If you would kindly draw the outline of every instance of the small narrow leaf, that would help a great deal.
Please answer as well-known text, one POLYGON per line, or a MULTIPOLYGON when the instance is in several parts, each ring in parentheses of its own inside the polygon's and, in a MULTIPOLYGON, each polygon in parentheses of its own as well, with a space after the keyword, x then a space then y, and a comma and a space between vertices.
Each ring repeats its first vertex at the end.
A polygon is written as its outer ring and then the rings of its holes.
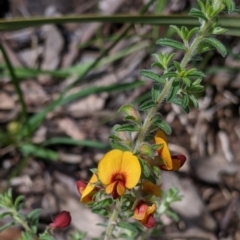
POLYGON ((183 39, 182 32, 181 31, 178 27, 174 25, 170 25, 170 28, 174 29, 174 30, 178 35, 181 39, 183 39))
POLYGON ((164 71, 165 69, 163 65, 161 63, 157 62, 153 62, 151 65, 151 68, 157 67, 162 70, 164 71))
POLYGON ((139 110, 142 111, 146 110, 155 106, 157 104, 151 100, 147 100, 149 101, 146 101, 142 104, 140 105, 139 110))
POLYGON ((204 14, 199 9, 193 8, 192 8, 189 13, 189 16, 196 17, 202 19, 206 21, 208 21, 208 20, 204 14))
POLYGON ((24 156, 33 156, 38 157, 49 160, 56 161, 57 161, 58 157, 58 154, 54 151, 44 148, 38 146, 33 144, 28 143, 21 145, 20 149, 24 156))
POLYGON ((18 210, 18 212, 21 208, 22 204, 21 203, 23 202, 24 196, 21 195, 17 197, 14 203, 14 208, 18 210))
POLYGON ((212 32, 212 34, 217 35, 218 34, 222 34, 226 32, 227 31, 229 30, 221 27, 215 27, 212 32))
POLYGON ((162 122, 154 122, 153 124, 164 131, 167 135, 171 135, 172 131, 172 130, 168 123, 164 121, 160 121, 162 122))
POLYGON ((195 33, 199 31, 199 27, 195 27, 191 29, 188 33, 187 38, 188 40, 191 39, 191 38, 195 33))
POLYGON ((189 99, 188 95, 184 94, 183 97, 183 107, 186 108, 189 106, 189 99))
POLYGON ((196 96, 190 95, 189 94, 189 98, 193 104, 196 109, 200 108, 199 107, 199 105, 198 100, 194 97, 196 96))
POLYGON ((10 227, 15 225, 15 222, 12 222, 8 223, 0 227, 0 232, 1 232, 10 227))
POLYGON ((121 142, 110 140, 109 142, 113 150, 114 149, 118 149, 124 151, 130 151, 131 150, 129 146, 126 145, 121 142))
POLYGON ((173 78, 174 76, 174 78, 178 77, 178 74, 174 72, 169 72, 165 73, 162 77, 164 79, 169 78, 173 78))
POLYGON ((182 80, 185 85, 186 83, 186 86, 190 87, 191 86, 191 82, 189 78, 185 77, 183 77, 182 80))
POLYGON ((182 72, 182 69, 179 62, 175 61, 173 63, 175 68, 178 72, 178 73, 182 72))
POLYGON ((156 43, 156 44, 160 45, 174 48, 180 50, 185 50, 185 48, 184 44, 178 41, 172 39, 164 38, 163 39, 159 39, 156 43))
POLYGON ((174 96, 176 96, 179 89, 179 81, 174 81, 167 97, 167 102, 171 102, 172 99, 176 97, 174 96))
POLYGON ((189 113, 190 110, 189 107, 184 107, 183 102, 183 100, 181 98, 177 97, 175 97, 175 98, 171 100, 171 102, 179 106, 187 113, 189 113))
POLYGON ((124 124, 122 125, 121 125, 115 128, 115 131, 118 132, 125 132, 123 131, 135 132, 139 131, 139 127, 134 124, 124 124))
POLYGON ((117 223, 117 226, 121 228, 126 229, 134 233, 138 233, 138 229, 131 223, 124 222, 121 222, 117 223))
POLYGON ((161 83, 165 83, 165 82, 158 74, 151 71, 152 70, 146 70, 144 69, 140 71, 140 73, 141 75, 151 79, 157 82, 161 83))
POLYGON ((220 41, 215 38, 206 38, 202 41, 205 42, 211 45, 224 57, 227 55, 227 51, 225 47, 220 41))
POLYGON ((235 9, 235 3, 231 0, 223 0, 227 8, 228 12, 229 13, 233 12, 235 9))
POLYGON ((157 84, 154 84, 151 91, 152 97, 152 99, 155 103, 157 101, 159 96, 161 92, 161 85, 157 84))

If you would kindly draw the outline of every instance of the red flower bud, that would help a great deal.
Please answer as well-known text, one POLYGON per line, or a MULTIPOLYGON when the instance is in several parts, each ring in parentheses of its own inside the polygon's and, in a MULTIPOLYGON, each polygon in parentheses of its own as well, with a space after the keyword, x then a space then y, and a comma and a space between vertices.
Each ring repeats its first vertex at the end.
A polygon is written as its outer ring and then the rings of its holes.
POLYGON ((64 228, 70 225, 71 221, 71 216, 69 212, 67 211, 63 211, 59 213, 55 218, 53 222, 49 224, 50 227, 55 229, 56 228, 64 228))

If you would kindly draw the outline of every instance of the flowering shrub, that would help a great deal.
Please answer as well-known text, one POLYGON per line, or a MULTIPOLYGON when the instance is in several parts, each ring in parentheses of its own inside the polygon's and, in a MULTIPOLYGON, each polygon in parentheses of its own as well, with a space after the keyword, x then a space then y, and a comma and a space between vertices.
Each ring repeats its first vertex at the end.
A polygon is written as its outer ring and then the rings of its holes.
MULTIPOLYGON (((169 210, 169 205, 173 202, 181 199, 176 189, 172 189, 167 193, 162 193, 160 180, 161 171, 178 171, 185 163, 186 157, 180 154, 172 155, 169 150, 166 135, 171 134, 171 128, 162 117, 158 110, 161 103, 165 100, 169 103, 178 104, 187 114, 191 106, 198 108, 197 94, 204 89, 201 83, 204 73, 189 66, 190 61, 205 52, 214 48, 222 55, 227 55, 224 45, 213 36, 222 33, 227 30, 217 26, 219 13, 226 9, 231 12, 235 9, 232 0, 207 0, 206 2, 198 1, 200 9, 194 8, 189 12, 191 16, 198 18, 200 26, 190 29, 184 27, 170 26, 178 35, 181 41, 166 38, 158 40, 157 45, 171 47, 184 53, 182 60, 178 62, 173 60, 175 54, 161 53, 153 54, 155 61, 151 66, 161 71, 162 76, 151 70, 142 70, 140 74, 154 81, 150 98, 138 107, 131 104, 124 105, 119 110, 125 117, 126 124, 114 126, 109 138, 112 149, 103 156, 96 169, 92 169, 93 174, 88 183, 80 180, 76 183, 80 198, 80 202, 87 204, 94 212, 109 218, 108 224, 104 236, 104 240, 123 238, 132 239, 143 233, 145 228, 156 228, 161 214, 175 215, 169 210), (133 133, 137 132, 137 138, 134 142, 133 133), (117 231, 120 227, 123 231, 117 231)), ((10 192, 0 198, 0 204, 7 209, 12 209, 5 214, 12 216, 15 222, 20 223, 26 230, 24 239, 51 239, 49 229, 61 228, 66 227, 70 224, 71 218, 68 212, 64 211, 59 214, 43 234, 37 236, 36 221, 34 227, 29 227, 18 213, 19 199, 13 204, 10 192)), ((36 214, 32 214, 34 221, 36 214)))

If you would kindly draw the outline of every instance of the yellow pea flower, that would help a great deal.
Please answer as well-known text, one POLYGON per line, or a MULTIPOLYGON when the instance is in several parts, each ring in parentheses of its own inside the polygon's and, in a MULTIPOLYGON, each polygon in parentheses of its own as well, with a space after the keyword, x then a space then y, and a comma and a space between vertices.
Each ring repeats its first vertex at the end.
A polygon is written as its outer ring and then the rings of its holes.
POLYGON ((162 146, 161 147, 157 149, 158 157, 160 157, 164 162, 164 163, 159 165, 159 168, 163 170, 170 171, 176 171, 180 169, 182 167, 186 160, 186 158, 185 156, 180 154, 178 155, 171 156, 169 149, 168 149, 166 136, 164 132, 160 130, 158 130, 155 136, 155 143, 158 144, 162 144, 162 146))
POLYGON ((83 203, 85 203, 92 202, 94 194, 97 192, 96 185, 98 179, 96 174, 93 174, 88 184, 87 184, 81 180, 77 181, 76 185, 77 185, 78 192, 80 193, 81 197, 80 201, 83 203))
POLYGON ((100 181, 106 186, 105 190, 107 194, 112 194, 113 198, 115 199, 121 196, 125 193, 126 189, 130 189, 134 188, 137 184, 139 180, 141 173, 141 169, 140 164, 138 158, 128 151, 123 151, 115 149, 105 154, 98 164, 98 176, 100 181))

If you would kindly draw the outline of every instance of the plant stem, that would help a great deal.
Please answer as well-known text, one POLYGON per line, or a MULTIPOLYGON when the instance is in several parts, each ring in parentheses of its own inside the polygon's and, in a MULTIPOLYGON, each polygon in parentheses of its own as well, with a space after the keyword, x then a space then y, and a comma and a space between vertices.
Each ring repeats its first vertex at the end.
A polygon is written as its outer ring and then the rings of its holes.
MULTIPOLYGON (((136 140, 136 144, 134 150, 135 154, 138 151, 141 144, 144 140, 144 138, 148 130, 152 123, 153 118, 159 106, 167 96, 170 89, 172 85, 174 78, 171 78, 165 85, 161 93, 156 102, 156 105, 150 110, 145 118, 145 120, 136 140)), ((198 33, 195 38, 192 42, 190 46, 187 50, 180 64, 181 68, 185 68, 188 63, 191 59, 195 52, 198 46, 201 42, 205 36, 208 31, 209 27, 211 26, 212 22, 210 19, 208 22, 203 22, 201 27, 198 33)))
POLYGON ((118 217, 119 211, 121 204, 120 200, 116 200, 116 204, 113 212, 112 213, 111 217, 110 217, 109 221, 105 235, 104 240, 108 240, 111 239, 112 233, 113 230, 116 223, 116 221, 118 217))
POLYGON ((24 220, 19 216, 17 211, 14 209, 12 210, 14 218, 16 221, 17 222, 30 234, 33 240, 39 240, 38 236, 36 235, 28 225, 26 221, 25 223, 25 220, 24 220))

